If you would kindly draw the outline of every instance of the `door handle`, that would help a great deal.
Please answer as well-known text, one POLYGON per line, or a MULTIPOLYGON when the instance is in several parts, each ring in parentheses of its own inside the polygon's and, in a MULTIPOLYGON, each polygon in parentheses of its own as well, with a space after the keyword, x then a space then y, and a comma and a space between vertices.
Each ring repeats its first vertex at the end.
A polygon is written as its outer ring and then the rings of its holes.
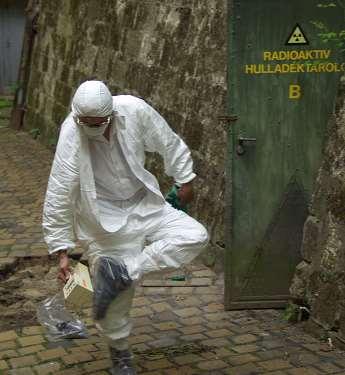
POLYGON ((246 150, 245 149, 245 144, 247 143, 251 144, 255 144, 257 139, 255 138, 248 138, 240 136, 239 135, 237 144, 236 149, 237 154, 241 156, 242 155, 244 154, 246 150))

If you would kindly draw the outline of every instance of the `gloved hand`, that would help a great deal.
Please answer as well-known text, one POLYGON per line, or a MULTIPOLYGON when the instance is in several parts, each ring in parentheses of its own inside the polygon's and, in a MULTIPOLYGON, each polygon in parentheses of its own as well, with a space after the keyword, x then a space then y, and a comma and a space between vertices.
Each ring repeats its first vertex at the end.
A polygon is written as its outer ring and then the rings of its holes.
POLYGON ((192 182, 187 182, 189 183, 182 184, 177 193, 181 204, 181 206, 185 206, 193 200, 194 196, 194 194, 192 182))
POLYGON ((186 212, 188 211, 188 205, 192 200, 194 196, 192 181, 187 183, 180 185, 179 187, 177 184, 173 185, 173 186, 167 194, 165 198, 167 202, 171 204, 172 206, 173 207, 179 210, 186 212))
POLYGON ((58 273, 57 278, 65 284, 69 278, 72 272, 72 268, 71 268, 68 255, 66 250, 60 250, 58 253, 58 273))

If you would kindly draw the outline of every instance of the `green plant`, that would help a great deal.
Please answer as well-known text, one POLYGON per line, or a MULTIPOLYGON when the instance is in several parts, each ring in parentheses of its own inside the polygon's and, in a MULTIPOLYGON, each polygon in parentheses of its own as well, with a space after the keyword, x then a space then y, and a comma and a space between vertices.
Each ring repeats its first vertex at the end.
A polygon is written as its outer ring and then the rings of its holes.
POLYGON ((282 314, 282 319, 289 322, 297 322, 298 320, 299 310, 299 306, 291 302, 289 302, 284 311, 282 314))
POLYGON ((311 22, 319 31, 318 35, 323 43, 334 43, 335 47, 339 48, 341 52, 345 52, 345 30, 341 30, 338 32, 330 30, 323 22, 319 21, 311 21, 311 22))
POLYGON ((39 128, 34 128, 30 130, 29 133, 34 139, 37 139, 40 135, 41 133, 39 128))
POLYGON ((11 107, 12 105, 12 101, 5 98, 0 98, 0 109, 5 108, 11 107))
POLYGON ((317 4, 317 7, 322 8, 334 7, 338 6, 334 3, 333 2, 329 3, 325 3, 321 4, 322 3, 317 4))
POLYGON ((22 86, 18 83, 15 83, 9 86, 9 91, 11 95, 15 95, 16 91, 22 86))
POLYGON ((56 147, 58 140, 59 139, 55 136, 53 136, 49 138, 48 142, 49 146, 54 147, 56 147))
MULTIPOLYGON (((331 28, 323 22, 313 20, 315 21, 310 21, 319 31, 318 35, 323 43, 333 43, 341 52, 345 52, 345 29, 339 30, 341 31, 336 31, 331 28)), ((317 4, 317 7, 322 8, 333 8, 337 7, 342 8, 343 12, 345 8, 345 4, 339 0, 336 2, 338 3, 325 1, 321 3, 317 4)))

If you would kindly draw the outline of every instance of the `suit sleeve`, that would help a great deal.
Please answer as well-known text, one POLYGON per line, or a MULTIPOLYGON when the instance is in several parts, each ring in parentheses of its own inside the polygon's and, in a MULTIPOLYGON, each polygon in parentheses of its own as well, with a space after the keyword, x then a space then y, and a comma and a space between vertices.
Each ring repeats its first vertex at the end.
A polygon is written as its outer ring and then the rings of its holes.
POLYGON ((169 176, 173 177, 177 183, 182 184, 189 182, 197 176, 193 171, 193 162, 190 150, 184 142, 169 126, 162 116, 154 109, 142 100, 142 107, 139 115, 142 122, 145 150, 151 152, 157 152, 162 156, 164 163, 165 173, 169 176))
POLYGON ((72 121, 67 119, 62 126, 48 183, 43 210, 43 220, 42 225, 43 227, 44 239, 48 246, 48 251, 50 254, 63 249, 71 249, 75 247, 74 220, 74 210, 76 198, 79 191, 79 152, 78 139, 75 127, 72 121))

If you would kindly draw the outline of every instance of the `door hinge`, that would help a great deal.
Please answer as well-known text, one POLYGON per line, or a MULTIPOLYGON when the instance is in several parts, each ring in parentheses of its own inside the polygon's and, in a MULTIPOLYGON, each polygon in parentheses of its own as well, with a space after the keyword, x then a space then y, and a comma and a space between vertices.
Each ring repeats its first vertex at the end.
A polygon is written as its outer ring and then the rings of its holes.
POLYGON ((238 116, 236 115, 228 115, 224 116, 218 116, 218 120, 220 121, 224 121, 229 123, 234 122, 238 120, 238 116))
POLYGON ((238 120, 238 116, 236 115, 227 115, 223 116, 218 116, 218 121, 222 122, 223 126, 224 126, 225 130, 228 130, 232 124, 238 120))

